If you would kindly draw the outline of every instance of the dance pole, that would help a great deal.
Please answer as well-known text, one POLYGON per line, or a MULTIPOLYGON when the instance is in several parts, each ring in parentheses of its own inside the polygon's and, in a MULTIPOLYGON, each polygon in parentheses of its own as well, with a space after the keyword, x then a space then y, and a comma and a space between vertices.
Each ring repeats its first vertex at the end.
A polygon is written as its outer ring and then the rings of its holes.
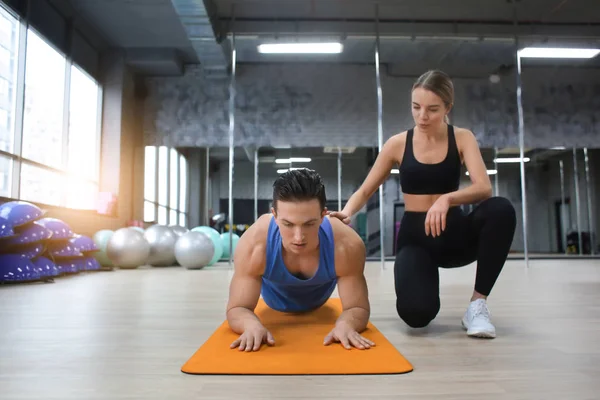
MULTIPOLYGON (((383 112, 382 107, 382 93, 380 71, 380 51, 379 28, 379 13, 378 4, 375 4, 376 24, 376 36, 375 59, 377 90, 377 97, 378 105, 377 109, 378 113, 378 150, 380 154, 383 146, 383 135, 382 116, 383 112)), ((384 181, 379 188, 379 209, 380 233, 381 269, 385 269, 384 235, 384 181)))
MULTIPOLYGON (((229 267, 232 263, 233 253, 233 180, 234 156, 234 139, 235 117, 235 99, 236 57, 236 50, 235 33, 232 29, 231 39, 232 41, 232 69, 229 90, 229 208, 228 212, 229 226, 229 267)), ((232 15, 235 21, 234 10, 234 4, 232 7, 232 15)))
MULTIPOLYGON (((521 187, 522 195, 522 207, 523 229, 524 255, 526 267, 529 267, 527 230, 527 211, 526 188, 525 175, 524 152, 524 114, 522 102, 522 73, 518 34, 515 29, 515 37, 516 59, 517 65, 516 84, 517 88, 516 93, 517 97, 518 119, 519 140, 520 162, 521 187)), ((514 23, 516 29, 517 21, 516 1, 513 0, 514 16, 514 23)))

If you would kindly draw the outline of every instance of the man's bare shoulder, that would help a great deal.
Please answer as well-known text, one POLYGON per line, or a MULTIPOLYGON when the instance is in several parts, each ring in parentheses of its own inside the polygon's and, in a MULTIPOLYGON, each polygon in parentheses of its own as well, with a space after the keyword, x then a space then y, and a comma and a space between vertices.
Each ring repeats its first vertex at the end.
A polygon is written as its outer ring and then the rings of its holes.
POLYGON ((337 218, 330 218, 328 217, 331 223, 334 236, 335 248, 336 270, 339 275, 352 274, 363 271, 366 254, 366 248, 364 242, 353 228, 345 224, 337 218))
POLYGON ((241 237, 238 243, 235 251, 234 262, 236 270, 247 274, 256 275, 263 275, 266 259, 267 237, 269 225, 272 217, 272 214, 263 214, 258 219, 241 237))

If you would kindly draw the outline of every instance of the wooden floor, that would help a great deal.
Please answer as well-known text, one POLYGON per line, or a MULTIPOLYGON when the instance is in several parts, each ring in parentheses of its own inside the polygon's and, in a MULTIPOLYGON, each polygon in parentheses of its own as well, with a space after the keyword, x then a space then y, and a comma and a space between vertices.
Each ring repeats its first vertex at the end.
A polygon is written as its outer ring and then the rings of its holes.
POLYGON ((112 399, 350 399, 503 399, 600 399, 600 260, 531 260, 528 270, 522 261, 509 261, 488 302, 499 337, 494 340, 469 339, 459 324, 471 293, 475 270, 473 265, 461 269, 441 272, 442 311, 429 328, 411 331, 395 315, 392 263, 382 272, 379 263, 369 263, 367 273, 373 310, 372 321, 416 368, 410 374, 385 376, 303 376, 281 377, 242 376, 197 376, 180 373, 180 367, 223 320, 231 270, 225 265, 198 271, 173 268, 126 270, 85 274, 58 279, 55 283, 0 287, 0 399, 112 399))

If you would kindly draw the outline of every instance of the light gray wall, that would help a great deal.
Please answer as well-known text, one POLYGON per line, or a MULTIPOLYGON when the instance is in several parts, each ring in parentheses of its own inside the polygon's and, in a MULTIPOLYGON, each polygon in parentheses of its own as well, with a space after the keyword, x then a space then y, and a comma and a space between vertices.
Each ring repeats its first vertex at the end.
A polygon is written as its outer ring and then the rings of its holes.
MULTIPOLYGON (((327 64, 246 65, 241 64, 236 79, 236 114, 235 137, 236 146, 271 146, 290 145, 294 147, 321 146, 377 146, 377 106, 374 66, 327 64)), ((527 68, 523 76, 523 102, 525 110, 526 147, 571 146, 594 146, 599 144, 600 120, 595 116, 600 108, 600 73, 589 70, 527 68)), ((150 145, 189 146, 228 146, 228 80, 207 80, 198 68, 190 67, 182 77, 149 78, 144 130, 146 143, 150 145)), ((518 145, 515 81, 514 76, 506 76, 496 85, 485 79, 455 79, 455 107, 451 117, 453 124, 473 130, 482 147, 505 147, 518 145)), ((412 126, 410 107, 410 89, 415 77, 396 77, 387 75, 384 68, 382 79, 385 139, 412 126)))

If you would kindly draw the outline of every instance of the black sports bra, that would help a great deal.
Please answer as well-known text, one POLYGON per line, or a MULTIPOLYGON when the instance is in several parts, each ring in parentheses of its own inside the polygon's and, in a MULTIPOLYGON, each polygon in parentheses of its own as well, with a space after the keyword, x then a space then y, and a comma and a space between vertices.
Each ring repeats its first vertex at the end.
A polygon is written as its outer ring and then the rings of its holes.
POLYGON ((461 163, 454 133, 454 129, 452 125, 448 125, 448 146, 446 158, 442 162, 434 164, 426 164, 418 162, 414 156, 413 141, 413 129, 410 129, 407 134, 403 159, 399 167, 400 177, 400 181, 402 192, 409 194, 444 194, 458 190, 461 171, 461 163))

